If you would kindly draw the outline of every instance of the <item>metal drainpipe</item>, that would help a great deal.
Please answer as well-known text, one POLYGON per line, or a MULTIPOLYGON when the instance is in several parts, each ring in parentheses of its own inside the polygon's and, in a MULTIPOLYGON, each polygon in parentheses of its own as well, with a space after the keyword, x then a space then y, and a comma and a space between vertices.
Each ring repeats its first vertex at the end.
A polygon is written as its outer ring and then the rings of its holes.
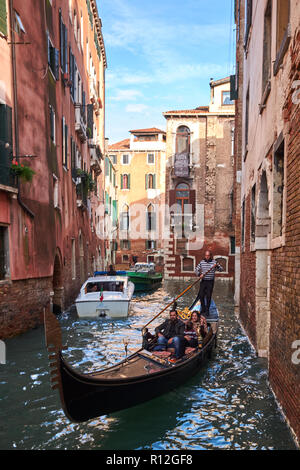
MULTIPOLYGON (((19 148, 18 125, 18 113, 17 90, 17 76, 16 65, 15 42, 15 35, 13 25, 13 3, 12 5, 13 0, 9 0, 10 22, 9 28, 11 33, 12 68, 13 78, 13 93, 14 107, 13 105, 14 111, 14 125, 15 147, 15 151, 17 157, 19 154, 19 148)), ((18 191, 17 198, 18 202, 23 209, 28 213, 30 217, 34 218, 35 216, 33 212, 28 208, 21 198, 20 191, 20 181, 18 177, 18 191)))

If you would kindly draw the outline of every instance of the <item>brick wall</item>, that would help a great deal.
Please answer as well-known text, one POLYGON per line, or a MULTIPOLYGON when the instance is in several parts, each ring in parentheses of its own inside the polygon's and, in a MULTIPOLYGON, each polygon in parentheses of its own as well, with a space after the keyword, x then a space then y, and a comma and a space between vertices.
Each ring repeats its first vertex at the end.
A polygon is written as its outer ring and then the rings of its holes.
POLYGON ((291 85, 300 78, 300 30, 297 31, 291 49, 292 66, 290 76, 290 83, 286 88, 289 92, 283 113, 287 127, 287 143, 286 150, 287 172, 286 219, 285 246, 273 251, 271 261, 271 296, 270 300, 271 308, 270 348, 269 367, 269 380, 275 394, 292 428, 300 441, 300 365, 292 363, 292 355, 295 350, 292 347, 292 342, 300 340, 300 188, 299 184, 300 174, 300 161, 299 157, 300 139, 300 119, 299 106, 293 100, 294 90, 291 85))
POLYGON ((251 252, 250 249, 250 222, 251 200, 250 194, 245 201, 245 234, 244 251, 243 249, 241 255, 240 298, 240 320, 248 335, 251 342, 255 347, 256 343, 256 308, 255 306, 256 302, 255 298, 256 278, 256 255, 255 251, 251 252))
POLYGON ((50 304, 49 293, 52 289, 52 278, 46 278, 42 279, 31 279, 19 281, 7 282, 2 283, 0 291, 0 338, 5 339, 15 336, 39 325, 43 322, 43 312, 44 308, 49 308, 50 304))

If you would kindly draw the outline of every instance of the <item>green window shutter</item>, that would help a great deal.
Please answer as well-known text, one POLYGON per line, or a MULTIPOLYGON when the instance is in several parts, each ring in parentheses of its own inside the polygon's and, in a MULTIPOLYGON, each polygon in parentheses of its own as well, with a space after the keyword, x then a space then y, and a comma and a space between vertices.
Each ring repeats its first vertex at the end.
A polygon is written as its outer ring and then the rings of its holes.
POLYGON ((148 188, 148 176, 146 173, 145 178, 145 187, 147 191, 148 188))
POLYGON ((69 126, 65 125, 65 167, 68 168, 68 127, 69 126))
POLYGON ((121 189, 123 189, 123 174, 120 175, 121 181, 121 189))
POLYGON ((153 177, 153 189, 156 189, 156 174, 154 174, 153 177))
POLYGON ((62 162, 64 166, 65 164, 65 119, 63 116, 62 121, 62 162))
POLYGON ((128 174, 128 189, 130 189, 130 174, 128 174))
POLYGON ((0 0, 0 32, 6 36, 7 36, 7 19, 6 4, 6 0, 0 0))

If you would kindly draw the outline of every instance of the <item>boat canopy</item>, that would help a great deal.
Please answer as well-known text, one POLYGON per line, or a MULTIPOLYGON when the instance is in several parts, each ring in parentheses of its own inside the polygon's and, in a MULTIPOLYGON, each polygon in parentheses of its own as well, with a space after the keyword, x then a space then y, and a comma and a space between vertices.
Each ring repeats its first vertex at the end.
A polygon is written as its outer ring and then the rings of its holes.
POLYGON ((99 292, 103 291, 104 292, 123 292, 126 279, 120 277, 110 276, 100 278, 91 278, 87 280, 83 287, 85 293, 99 292))
POLYGON ((140 262, 142 263, 137 263, 134 265, 134 269, 136 272, 145 271, 155 271, 155 264, 153 262, 149 263, 144 263, 140 262))

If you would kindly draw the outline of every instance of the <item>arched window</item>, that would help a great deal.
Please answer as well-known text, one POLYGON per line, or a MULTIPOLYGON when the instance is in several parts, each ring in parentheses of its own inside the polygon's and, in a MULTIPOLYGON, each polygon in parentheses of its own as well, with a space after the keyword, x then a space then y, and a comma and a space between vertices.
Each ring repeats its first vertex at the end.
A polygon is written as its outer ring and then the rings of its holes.
POLYGON ((184 126, 180 126, 177 130, 176 135, 176 154, 186 153, 189 154, 190 152, 190 130, 188 127, 184 126))
POLYGON ((130 189, 130 174, 121 174, 121 189, 130 189))
POLYGON ((156 228, 156 216, 154 206, 151 204, 149 204, 147 208, 146 221, 146 229, 149 231, 155 230, 156 228))
POLYGON ((129 206, 126 204, 124 204, 122 211, 120 215, 120 230, 129 230, 129 206))
POLYGON ((146 189, 156 189, 156 175, 154 174, 147 174, 146 177, 146 189))

